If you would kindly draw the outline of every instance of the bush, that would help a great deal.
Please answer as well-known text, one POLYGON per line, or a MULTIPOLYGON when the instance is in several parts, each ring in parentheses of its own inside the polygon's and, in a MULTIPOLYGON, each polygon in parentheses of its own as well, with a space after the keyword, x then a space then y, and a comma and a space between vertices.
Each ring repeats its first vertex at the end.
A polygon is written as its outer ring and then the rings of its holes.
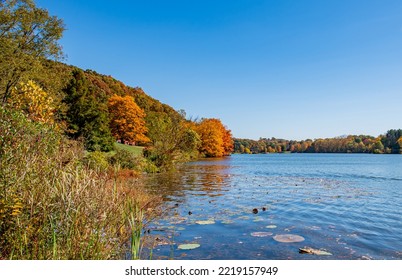
POLYGON ((108 157, 106 153, 98 151, 93 151, 95 152, 89 152, 85 155, 84 159, 84 163, 90 168, 96 171, 102 171, 100 172, 107 171, 107 170, 109 166, 108 157))
POLYGON ((142 158, 129 151, 118 147, 116 147, 116 151, 114 155, 112 156, 110 160, 113 165, 119 165, 121 168, 126 169, 130 169, 140 171, 142 170, 142 158))

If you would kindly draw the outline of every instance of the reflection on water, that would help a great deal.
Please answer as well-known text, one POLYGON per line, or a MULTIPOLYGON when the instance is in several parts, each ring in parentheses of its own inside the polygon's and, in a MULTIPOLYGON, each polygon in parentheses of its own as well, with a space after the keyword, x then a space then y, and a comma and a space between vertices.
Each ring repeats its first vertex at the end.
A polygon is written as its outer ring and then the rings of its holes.
POLYGON ((402 157, 393 157, 369 155, 295 155, 235 155, 229 158, 218 160, 209 160, 190 163, 174 173, 152 175, 147 178, 146 184, 151 191, 164 196, 167 212, 163 218, 150 226, 151 232, 147 239, 162 240, 153 250, 153 258, 198 259, 402 259, 402 223, 400 219, 402 212, 402 157), (305 240, 299 243, 284 243, 276 241, 273 237, 284 234, 301 235, 305 240), (323 256, 300 254, 298 249, 305 246, 328 251, 332 256, 323 256), (179 250, 179 244, 200 243, 200 247, 193 250, 179 250))

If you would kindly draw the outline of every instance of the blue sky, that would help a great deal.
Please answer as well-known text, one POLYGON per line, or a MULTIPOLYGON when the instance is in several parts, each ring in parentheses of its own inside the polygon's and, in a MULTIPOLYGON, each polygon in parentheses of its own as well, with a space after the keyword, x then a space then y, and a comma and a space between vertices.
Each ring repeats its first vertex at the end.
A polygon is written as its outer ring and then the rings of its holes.
POLYGON ((172 0, 168 1, 136 0, 70 0, 66 1, 36 0, 37 5, 48 9, 50 13, 63 19, 67 29, 61 42, 67 56, 66 63, 113 76, 128 85, 141 87, 151 96, 178 109, 185 109, 189 117, 216 117, 229 127, 235 137, 257 139, 261 137, 296 139, 334 137, 347 134, 368 134, 376 136, 392 128, 402 128, 402 1, 394 0, 373 1, 348 0, 306 0, 302 1, 290 0, 172 0))

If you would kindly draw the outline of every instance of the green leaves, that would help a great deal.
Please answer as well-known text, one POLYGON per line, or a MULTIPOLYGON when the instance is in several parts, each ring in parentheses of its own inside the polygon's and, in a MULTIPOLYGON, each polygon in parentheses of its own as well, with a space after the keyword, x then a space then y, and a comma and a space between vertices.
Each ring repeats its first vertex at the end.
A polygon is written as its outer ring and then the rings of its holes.
POLYGON ((27 0, 22 0, 12 1, 8 0, 1 2, 0 15, 0 93, 3 102, 6 102, 11 92, 11 89, 21 81, 32 79, 37 76, 41 76, 46 75, 46 68, 41 67, 46 59, 58 59, 62 58, 62 50, 57 41, 61 38, 64 30, 64 25, 62 21, 56 17, 48 14, 47 10, 36 7, 33 1, 27 0))

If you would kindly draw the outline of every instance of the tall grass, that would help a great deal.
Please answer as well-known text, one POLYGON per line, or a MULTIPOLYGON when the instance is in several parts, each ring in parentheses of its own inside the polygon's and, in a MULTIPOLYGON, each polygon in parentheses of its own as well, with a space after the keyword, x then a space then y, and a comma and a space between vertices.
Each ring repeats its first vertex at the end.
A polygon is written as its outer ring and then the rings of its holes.
POLYGON ((155 205, 158 199, 144 192, 137 181, 119 177, 119 173, 91 169, 83 160, 84 151, 80 143, 67 140, 55 128, 28 120, 23 114, 0 106, 0 259, 117 259, 124 258, 127 252, 131 250, 131 255, 140 258, 141 231, 146 219, 157 214, 155 205), (137 240, 133 244, 133 236, 137 240))

